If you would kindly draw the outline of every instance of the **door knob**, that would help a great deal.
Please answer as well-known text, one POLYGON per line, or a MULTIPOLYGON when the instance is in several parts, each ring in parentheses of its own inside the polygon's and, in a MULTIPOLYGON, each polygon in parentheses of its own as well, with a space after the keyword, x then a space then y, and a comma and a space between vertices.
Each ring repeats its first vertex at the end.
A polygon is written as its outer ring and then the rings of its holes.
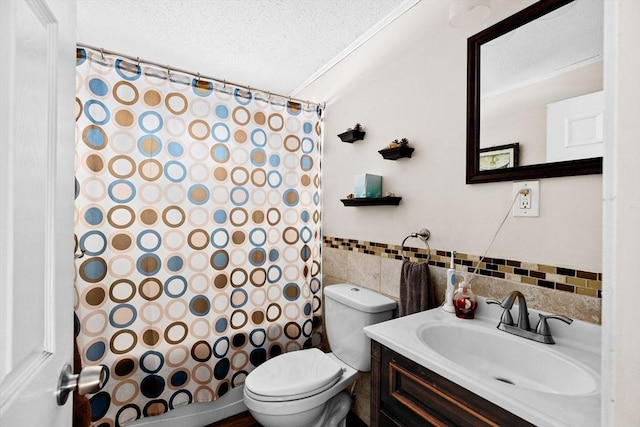
POLYGON ((98 390, 105 378, 106 373, 103 365, 86 367, 81 370, 80 374, 74 374, 70 364, 65 364, 60 375, 56 395, 57 402, 59 406, 64 405, 68 399, 69 394, 75 390, 81 395, 94 392, 98 390))

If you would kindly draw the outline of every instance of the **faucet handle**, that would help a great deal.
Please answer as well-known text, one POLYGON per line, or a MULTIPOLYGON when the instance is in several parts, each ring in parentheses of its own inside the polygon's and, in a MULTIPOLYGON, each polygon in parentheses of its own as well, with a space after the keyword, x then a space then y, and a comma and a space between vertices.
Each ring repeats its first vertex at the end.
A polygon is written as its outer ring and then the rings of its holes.
POLYGON ((501 324, 511 325, 515 325, 509 309, 503 307, 502 302, 496 299, 491 298, 487 298, 486 301, 487 304, 495 304, 500 306, 504 310, 500 321, 501 324))
POLYGON ((551 336, 551 332, 548 324, 547 319, 555 319, 560 320, 570 325, 574 320, 570 318, 562 315, 547 315, 539 314, 540 319, 538 324, 536 328, 536 333, 544 336, 549 337, 550 343, 554 342, 551 336))

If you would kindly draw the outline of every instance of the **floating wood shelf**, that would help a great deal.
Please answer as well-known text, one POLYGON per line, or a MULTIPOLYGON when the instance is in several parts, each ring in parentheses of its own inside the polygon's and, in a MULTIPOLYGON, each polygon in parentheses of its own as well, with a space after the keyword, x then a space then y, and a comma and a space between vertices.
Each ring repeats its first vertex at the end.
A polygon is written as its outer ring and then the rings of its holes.
POLYGON ((399 147, 389 148, 383 149, 378 151, 384 159, 392 160, 396 160, 404 157, 411 158, 414 148, 407 146, 397 146, 399 147))
POLYGON ((340 199, 344 206, 369 206, 392 205, 398 206, 402 197, 393 197, 387 197, 365 198, 358 198, 344 199, 340 199))
POLYGON ((359 140, 363 140, 366 132, 359 130, 352 129, 340 134, 338 134, 338 136, 343 142, 352 143, 359 140))

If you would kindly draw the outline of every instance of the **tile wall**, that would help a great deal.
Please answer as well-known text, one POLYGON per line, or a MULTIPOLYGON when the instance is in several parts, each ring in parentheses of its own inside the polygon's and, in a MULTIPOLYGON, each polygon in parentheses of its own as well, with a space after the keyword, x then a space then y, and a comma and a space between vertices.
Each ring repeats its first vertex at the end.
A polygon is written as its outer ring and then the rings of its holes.
MULTIPOLYGON (((497 258, 485 258, 479 263, 481 256, 461 253, 457 253, 455 261, 456 269, 461 271, 470 272, 477 268, 478 275, 502 279, 518 283, 546 288, 593 297, 601 298, 602 282, 602 274, 598 272, 585 271, 522 261, 497 258)), ((378 256, 382 258, 398 260, 402 260, 402 247, 397 245, 331 237, 324 236, 323 241, 323 247, 337 249, 378 256)), ((449 266, 451 252, 438 250, 431 250, 429 261, 429 265, 446 268, 449 266)), ((415 261, 423 260, 429 257, 427 248, 405 247, 404 255, 415 261)))

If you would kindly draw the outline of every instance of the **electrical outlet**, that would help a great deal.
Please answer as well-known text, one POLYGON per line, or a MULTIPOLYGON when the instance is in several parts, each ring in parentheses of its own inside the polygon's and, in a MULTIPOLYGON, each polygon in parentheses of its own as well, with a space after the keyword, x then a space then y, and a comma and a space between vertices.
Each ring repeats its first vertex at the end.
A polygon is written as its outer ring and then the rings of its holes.
POLYGON ((539 217, 540 189, 540 181, 522 181, 522 182, 513 182, 513 197, 517 198, 513 206, 513 216, 524 217, 539 217))
POLYGON ((528 210, 531 209, 531 191, 530 189, 526 189, 524 190, 520 190, 519 203, 520 209, 528 210))

